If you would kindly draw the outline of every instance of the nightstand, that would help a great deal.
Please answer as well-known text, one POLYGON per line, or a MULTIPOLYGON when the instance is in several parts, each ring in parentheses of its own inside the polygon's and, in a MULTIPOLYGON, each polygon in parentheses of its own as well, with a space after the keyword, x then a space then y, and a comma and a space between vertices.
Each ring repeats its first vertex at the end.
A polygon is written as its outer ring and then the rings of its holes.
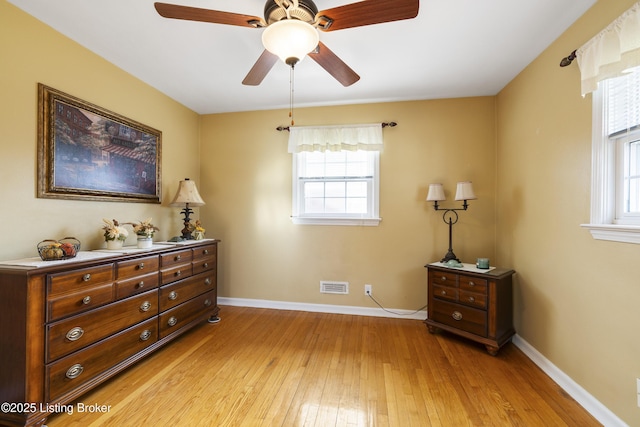
POLYGON ((424 322, 432 334, 442 330, 459 335, 485 345, 488 353, 495 356, 500 348, 509 341, 515 333, 513 325, 512 278, 516 271, 508 269, 494 268, 489 271, 477 270, 473 264, 463 264, 463 268, 449 268, 440 263, 427 264, 428 288, 428 317, 424 322))

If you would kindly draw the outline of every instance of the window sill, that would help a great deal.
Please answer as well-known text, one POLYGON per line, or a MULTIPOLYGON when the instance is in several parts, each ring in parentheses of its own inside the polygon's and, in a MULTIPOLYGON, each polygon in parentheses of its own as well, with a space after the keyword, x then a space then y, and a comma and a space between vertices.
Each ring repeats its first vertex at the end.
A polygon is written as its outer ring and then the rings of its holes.
POLYGON ((640 244, 640 226, 604 224, 581 224, 580 226, 588 229, 594 239, 636 244, 640 244))
POLYGON ((293 217, 292 215, 291 219, 294 224, 303 225, 328 225, 351 226, 378 226, 382 218, 342 218, 320 217, 293 217))

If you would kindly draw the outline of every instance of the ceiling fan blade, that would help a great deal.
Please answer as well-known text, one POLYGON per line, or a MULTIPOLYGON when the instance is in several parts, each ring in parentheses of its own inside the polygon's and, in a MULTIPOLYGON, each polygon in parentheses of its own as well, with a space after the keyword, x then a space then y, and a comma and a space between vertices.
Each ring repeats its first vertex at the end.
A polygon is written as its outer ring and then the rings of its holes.
POLYGON ((242 82, 243 85, 257 86, 261 83, 278 59, 278 57, 265 49, 242 82))
POLYGON ((334 31, 343 29, 382 23, 414 18, 417 16, 419 8, 419 0, 365 0, 321 11, 317 15, 320 19, 320 23, 328 21, 322 17, 326 17, 332 23, 326 28, 321 25, 317 28, 324 31, 334 31))
POLYGON ((352 85, 360 79, 360 76, 356 73, 345 63, 327 47, 321 42, 319 42, 317 51, 311 52, 307 55, 311 58, 323 68, 344 86, 346 87, 352 85))
POLYGON ((169 18, 205 22, 250 27, 259 27, 266 26, 263 19, 259 17, 220 11, 156 2, 154 6, 158 13, 165 18, 169 18))

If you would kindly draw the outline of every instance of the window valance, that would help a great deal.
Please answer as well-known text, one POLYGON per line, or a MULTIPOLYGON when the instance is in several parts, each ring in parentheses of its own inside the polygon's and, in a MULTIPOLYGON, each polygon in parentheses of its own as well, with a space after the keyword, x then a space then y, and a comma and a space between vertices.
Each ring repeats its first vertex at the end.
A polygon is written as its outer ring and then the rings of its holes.
POLYGON ((583 95, 595 90, 599 81, 622 75, 624 70, 640 65, 640 2, 637 2, 629 9, 598 34, 576 51, 576 55, 581 73, 581 90, 583 95))
POLYGON ((344 150, 355 151, 359 150, 370 151, 383 151, 383 145, 382 126, 379 122, 375 124, 343 125, 329 126, 293 126, 289 128, 290 136, 289 134, 288 152, 295 153, 315 151, 337 151, 344 150))

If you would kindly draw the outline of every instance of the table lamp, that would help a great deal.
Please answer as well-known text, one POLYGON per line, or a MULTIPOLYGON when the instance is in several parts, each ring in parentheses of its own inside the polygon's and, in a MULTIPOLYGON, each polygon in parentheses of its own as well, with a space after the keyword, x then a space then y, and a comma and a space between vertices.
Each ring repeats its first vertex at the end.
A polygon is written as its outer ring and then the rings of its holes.
POLYGON ((188 240, 192 240, 193 238, 191 234, 193 227, 190 222, 190 215, 194 211, 189 207, 197 207, 205 205, 205 203, 199 194, 198 190, 194 181, 186 178, 182 181, 180 181, 178 190, 173 200, 169 206, 179 206, 184 207, 181 212, 184 216, 184 227, 182 230, 182 239, 188 240))

